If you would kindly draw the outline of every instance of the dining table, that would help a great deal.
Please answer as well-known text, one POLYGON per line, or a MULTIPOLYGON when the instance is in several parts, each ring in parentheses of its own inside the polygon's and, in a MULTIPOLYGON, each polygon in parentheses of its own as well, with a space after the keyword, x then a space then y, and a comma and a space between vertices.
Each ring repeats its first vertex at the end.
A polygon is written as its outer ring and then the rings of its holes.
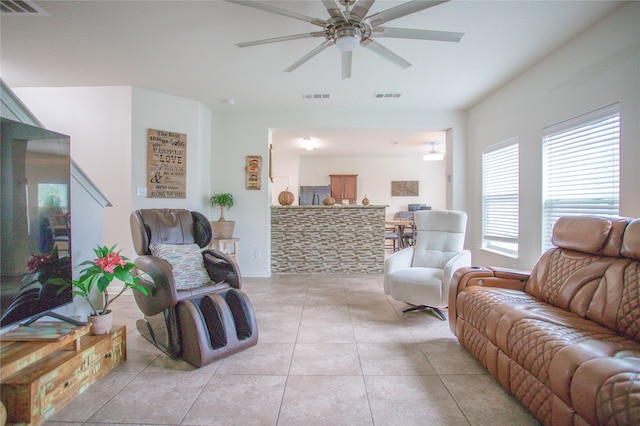
POLYGON ((413 227, 413 219, 388 219, 385 221, 386 225, 393 226, 398 237, 398 250, 405 248, 407 245, 405 239, 405 229, 413 227))

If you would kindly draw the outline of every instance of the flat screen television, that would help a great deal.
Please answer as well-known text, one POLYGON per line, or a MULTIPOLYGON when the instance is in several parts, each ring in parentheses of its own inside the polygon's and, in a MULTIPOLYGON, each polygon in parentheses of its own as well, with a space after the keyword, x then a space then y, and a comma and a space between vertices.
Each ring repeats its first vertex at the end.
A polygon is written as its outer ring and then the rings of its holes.
POLYGON ((29 322, 42 316, 51 314, 52 310, 72 302, 71 276, 72 272, 71 254, 70 187, 70 140, 69 136, 11 120, 1 118, 0 181, 1 190, 0 213, 0 327, 4 328, 15 323, 29 322))

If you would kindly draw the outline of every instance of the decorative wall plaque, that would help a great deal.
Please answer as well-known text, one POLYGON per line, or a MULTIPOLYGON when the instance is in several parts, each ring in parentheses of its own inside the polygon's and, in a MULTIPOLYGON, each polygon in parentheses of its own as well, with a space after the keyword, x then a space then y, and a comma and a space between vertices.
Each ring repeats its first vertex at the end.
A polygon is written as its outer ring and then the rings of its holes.
POLYGON ((152 129, 148 129, 147 144, 148 148, 147 163, 147 198, 186 198, 186 150, 187 134, 152 129))
POLYGON ((261 190, 261 178, 262 156, 246 156, 246 165, 245 169, 246 173, 246 189, 253 190, 261 190))
POLYGON ((391 181, 391 196, 419 196, 419 181, 391 181))

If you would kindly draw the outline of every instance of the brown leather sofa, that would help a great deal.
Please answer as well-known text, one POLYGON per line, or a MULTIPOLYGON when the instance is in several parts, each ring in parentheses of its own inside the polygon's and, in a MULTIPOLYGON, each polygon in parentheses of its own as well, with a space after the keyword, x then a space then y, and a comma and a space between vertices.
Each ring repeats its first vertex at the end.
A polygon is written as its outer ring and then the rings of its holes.
POLYGON ((545 425, 640 424, 640 219, 589 217, 561 217, 554 226, 552 241, 555 247, 544 253, 530 274, 516 271, 471 267, 458 269, 450 286, 449 305, 450 327, 462 345, 487 368, 490 373, 503 387, 517 398, 545 425))

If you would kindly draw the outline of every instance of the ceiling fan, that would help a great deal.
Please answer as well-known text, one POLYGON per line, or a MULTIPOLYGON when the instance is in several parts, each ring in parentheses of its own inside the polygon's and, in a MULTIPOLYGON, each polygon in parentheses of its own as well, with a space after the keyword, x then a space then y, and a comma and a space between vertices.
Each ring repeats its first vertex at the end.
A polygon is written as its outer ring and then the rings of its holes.
POLYGON ((385 59, 403 68, 408 68, 411 64, 373 39, 382 37, 437 41, 458 42, 462 39, 464 33, 386 27, 381 25, 393 20, 450 1, 448 0, 416 0, 367 16, 375 0, 339 0, 342 10, 334 0, 321 0, 330 17, 326 20, 309 16, 256 1, 246 0, 225 0, 229 2, 304 21, 322 28, 322 30, 301 34, 278 37, 241 43, 237 44, 238 48, 305 38, 324 38, 323 43, 284 70, 290 73, 330 46, 335 45, 341 52, 342 79, 351 78, 352 53, 359 45, 381 56, 385 59))

